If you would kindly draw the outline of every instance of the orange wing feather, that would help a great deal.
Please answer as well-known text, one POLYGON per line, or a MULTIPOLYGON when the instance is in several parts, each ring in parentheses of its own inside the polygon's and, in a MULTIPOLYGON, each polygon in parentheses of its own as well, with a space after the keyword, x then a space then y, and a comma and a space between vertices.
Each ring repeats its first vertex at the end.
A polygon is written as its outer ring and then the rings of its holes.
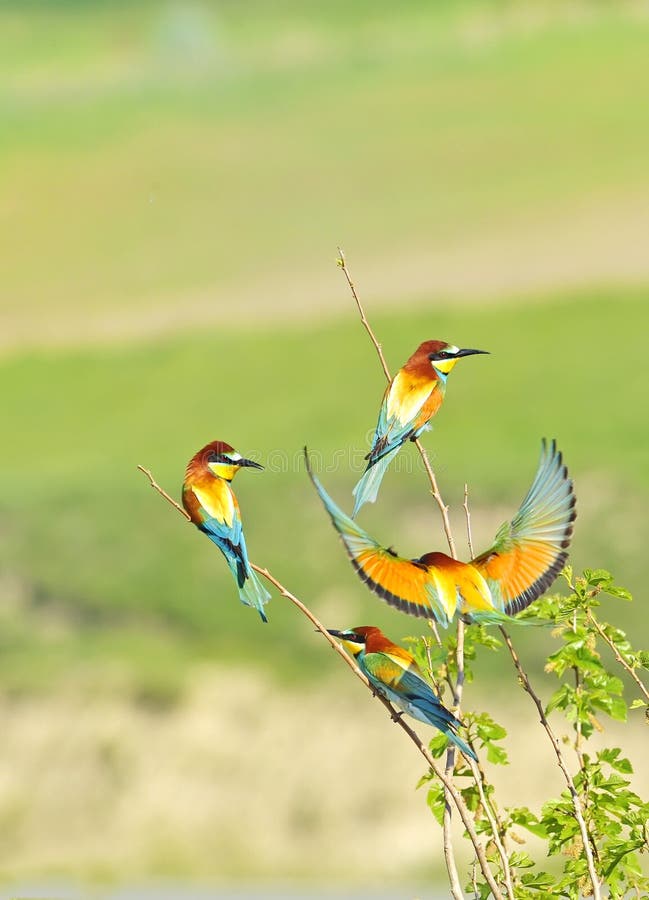
POLYGON ((435 601, 437 592, 432 584, 427 567, 417 562, 400 557, 381 547, 366 548, 355 554, 351 552, 345 534, 340 532, 356 572, 372 591, 391 605, 410 615, 435 619, 443 622, 444 618, 450 620, 454 613, 454 607, 449 609, 449 604, 445 602, 441 611, 435 601))

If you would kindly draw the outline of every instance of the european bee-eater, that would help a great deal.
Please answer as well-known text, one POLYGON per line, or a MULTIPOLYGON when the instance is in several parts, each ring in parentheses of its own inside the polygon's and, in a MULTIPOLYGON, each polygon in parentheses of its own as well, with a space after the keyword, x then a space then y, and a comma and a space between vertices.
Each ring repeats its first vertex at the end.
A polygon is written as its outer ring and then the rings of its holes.
POLYGON ((501 622, 524 609, 548 588, 564 564, 576 514, 573 486, 554 441, 549 445, 543 439, 540 462, 533 482, 514 518, 500 527, 491 548, 466 564, 439 552, 431 552, 412 560, 399 557, 393 549, 383 547, 362 529, 333 502, 311 470, 307 455, 307 470, 342 540, 356 572, 372 591, 387 602, 410 615, 431 618, 446 627, 457 611, 469 621, 501 622))
POLYGON ((462 724, 451 712, 444 707, 424 677, 415 660, 409 652, 392 642, 376 627, 363 626, 343 631, 329 630, 329 634, 340 639, 344 647, 356 660, 359 666, 377 692, 397 707, 415 718, 440 730, 468 757, 477 761, 476 753, 456 734, 462 724))
POLYGON ((240 468, 249 467, 263 469, 262 465, 249 459, 245 459, 228 444, 221 441, 213 441, 197 452, 188 463, 183 484, 182 502, 192 522, 216 544, 222 552, 237 583, 241 602, 256 609, 264 622, 268 621, 262 607, 271 597, 250 567, 242 526, 239 505, 230 484, 240 468))
POLYGON ((365 457, 368 461, 365 472, 354 489, 355 504, 352 514, 353 519, 365 503, 375 501, 383 477, 390 463, 407 439, 416 440, 426 428, 429 421, 438 411, 444 399, 447 379, 459 358, 472 355, 489 353, 487 351, 459 348, 442 341, 430 340, 422 343, 393 378, 384 395, 370 452, 365 457))

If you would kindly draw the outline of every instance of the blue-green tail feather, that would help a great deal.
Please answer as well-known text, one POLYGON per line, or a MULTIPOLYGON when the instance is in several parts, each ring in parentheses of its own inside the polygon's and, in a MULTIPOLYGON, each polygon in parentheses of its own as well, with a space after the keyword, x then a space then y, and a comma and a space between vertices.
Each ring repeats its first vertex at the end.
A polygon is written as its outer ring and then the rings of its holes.
POLYGON ((375 503, 382 480, 389 465, 400 449, 400 444, 380 458, 372 465, 367 469, 353 490, 353 495, 355 499, 355 503, 351 518, 354 518, 365 503, 371 502, 375 503))

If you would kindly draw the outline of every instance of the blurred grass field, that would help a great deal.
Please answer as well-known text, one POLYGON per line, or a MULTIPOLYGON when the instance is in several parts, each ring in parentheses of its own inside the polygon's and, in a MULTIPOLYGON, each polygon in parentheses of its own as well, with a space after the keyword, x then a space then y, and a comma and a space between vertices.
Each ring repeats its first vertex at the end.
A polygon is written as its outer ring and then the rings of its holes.
MULTIPOLYGON (((178 496, 186 459, 208 439, 222 437, 268 464, 264 474, 243 472, 236 481, 252 558, 272 569, 334 627, 377 618, 402 635, 422 626, 378 603, 357 581, 306 477, 300 451, 305 442, 314 451, 328 489, 347 507, 383 388, 381 371, 351 306, 346 320, 304 329, 203 335, 121 348, 31 353, 0 363, 0 401, 13 426, 3 442, 3 570, 5 574, 4 647, 0 665, 6 683, 52 684, 52 675, 102 660, 129 662, 145 677, 175 678, 174 666, 205 655, 261 663, 276 671, 313 673, 334 662, 330 654, 314 654, 306 625, 280 597, 271 604, 269 627, 240 605, 220 555, 153 492, 135 466, 143 462, 169 491, 178 496), (220 374, 237 388, 219 397, 220 374)), ((602 291, 599 296, 552 298, 543 303, 452 312, 433 302, 430 309, 375 317, 393 370, 420 336, 438 334, 462 345, 490 348, 491 356, 462 362, 452 376, 445 405, 426 441, 462 536, 461 499, 464 482, 470 484, 476 547, 486 548, 501 520, 512 515, 532 478, 542 436, 557 438, 576 481, 579 509, 573 564, 610 567, 632 589, 641 587, 641 546, 649 484, 645 459, 646 421, 638 413, 636 399, 643 391, 647 297, 644 291, 612 298, 602 291), (597 378, 592 356, 604 345, 623 349, 624 391, 615 379, 597 378)), ((443 545, 443 536, 415 453, 410 448, 385 481, 380 504, 365 511, 363 519, 387 542, 414 556, 443 545)), ((640 604, 619 611, 625 621, 640 627, 645 617, 640 604)))
MULTIPOLYGON (((320 464, 323 483, 348 508, 385 383, 334 257, 340 242, 393 371, 423 338, 440 338, 492 352, 457 366, 433 432, 424 436, 463 547, 462 487, 469 484, 475 546, 483 549, 520 501, 535 470, 541 436, 556 437, 575 480, 579 510, 572 555, 573 565, 607 567, 637 595, 635 604, 610 601, 606 613, 646 644, 642 567, 649 495, 646 332, 649 319, 649 116, 649 17, 642 3, 329 2, 288 0, 205 3, 46 2, 0 3, 0 410, 0 698, 7 737, 0 775, 0 821, 13 836, 0 856, 0 874, 82 874, 107 880, 133 874, 344 877, 351 835, 342 829, 338 793, 314 825, 308 771, 292 786, 286 826, 255 861, 246 857, 251 810, 224 815, 221 798, 236 770, 241 793, 291 781, 278 758, 251 781, 246 753, 258 730, 284 747, 269 716, 287 717, 307 685, 315 737, 328 703, 316 692, 336 676, 336 661, 285 600, 273 598, 267 626, 239 603, 219 552, 151 491, 136 465, 143 464, 177 497, 187 459, 206 441, 221 437, 267 465, 265 473, 243 472, 236 481, 252 560, 268 566, 332 628, 375 621, 397 640, 422 626, 376 601, 356 579, 305 475, 300 449, 306 442, 320 464), (234 694, 207 729, 218 695, 214 667, 242 688, 243 714, 226 762, 213 762, 207 750, 238 709, 234 694), (59 830, 61 804, 69 803, 67 777, 82 764, 85 781, 69 841, 59 830), (62 782, 13 796, 1 771, 62 782), (155 766, 163 773, 153 800, 146 770, 151 723, 158 712, 155 766), (194 752, 200 776, 190 789, 179 775, 194 752), (113 843, 84 842, 109 822, 113 843), (191 806, 209 784, 215 810, 191 806), (186 802, 176 824, 164 821, 181 794, 186 802), (135 820, 128 791, 139 789, 135 820), (170 747, 175 730, 187 743, 170 747)), ((443 547, 443 535, 413 448, 407 448, 385 479, 379 505, 364 509, 362 521, 378 537, 412 555, 443 547)), ((386 861, 393 830, 371 764, 358 819, 348 819, 370 838, 355 847, 357 878, 430 875, 430 848, 411 818, 402 864, 386 861), (371 855, 373 821, 385 828, 371 855)), ((341 785, 360 748, 349 743, 337 763, 320 759, 330 785, 341 785)), ((546 634, 516 634, 531 670, 540 675, 546 634)), ((483 690, 504 674, 493 664, 479 674, 483 690)))

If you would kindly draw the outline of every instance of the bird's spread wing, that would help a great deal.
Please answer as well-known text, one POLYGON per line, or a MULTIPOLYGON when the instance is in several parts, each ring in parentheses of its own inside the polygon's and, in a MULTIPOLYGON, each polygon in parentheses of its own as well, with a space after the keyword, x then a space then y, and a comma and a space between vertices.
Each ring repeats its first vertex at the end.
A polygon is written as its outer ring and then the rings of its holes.
POLYGON ((416 378, 410 373, 400 370, 391 383, 384 396, 372 445, 368 458, 370 466, 391 450, 400 445, 411 436, 415 429, 415 425, 420 413, 436 384, 429 379, 416 378))
POLYGON ((515 517, 499 529, 493 547, 473 560, 473 564, 487 581, 496 607, 510 616, 524 609, 546 590, 564 565, 576 515, 573 485, 554 440, 548 445, 544 439, 539 465, 533 482, 515 517))
POLYGON ((356 572, 372 591, 388 603, 411 615, 434 619, 446 628, 455 611, 456 601, 456 590, 454 585, 449 584, 445 590, 440 590, 437 580, 430 579, 427 567, 417 562, 400 557, 390 549, 383 547, 361 528, 334 503, 311 470, 307 455, 307 468, 312 481, 336 529, 339 533, 356 572))

